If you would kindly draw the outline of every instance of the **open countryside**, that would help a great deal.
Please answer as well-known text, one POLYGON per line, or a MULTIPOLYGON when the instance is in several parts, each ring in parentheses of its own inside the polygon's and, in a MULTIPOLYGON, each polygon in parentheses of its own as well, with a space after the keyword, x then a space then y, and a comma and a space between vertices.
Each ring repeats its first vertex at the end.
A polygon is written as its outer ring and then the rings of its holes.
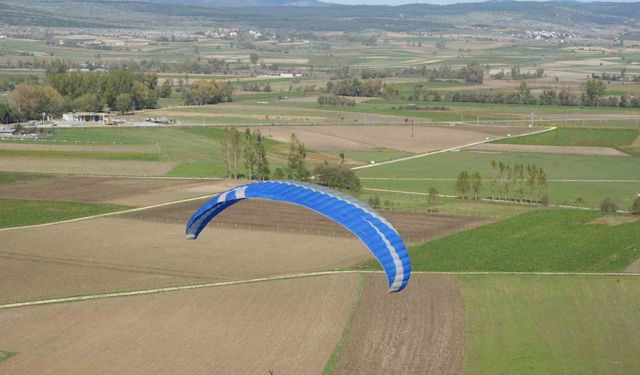
MULTIPOLYGON (((14 374, 458 374, 640 374, 640 162, 640 3, 489 2, 448 4, 343 5, 313 0, 97 1, 11 1, 0 4, 0 373, 14 374), (374 216, 368 225, 399 237, 411 265, 411 277, 393 294, 389 264, 370 240, 379 234, 362 235, 349 221, 354 207, 374 216), (194 235, 193 220, 209 203, 212 221, 194 235), (343 204, 339 210, 318 206, 328 196, 343 204)), ((384 250, 399 246, 395 239, 384 250)))

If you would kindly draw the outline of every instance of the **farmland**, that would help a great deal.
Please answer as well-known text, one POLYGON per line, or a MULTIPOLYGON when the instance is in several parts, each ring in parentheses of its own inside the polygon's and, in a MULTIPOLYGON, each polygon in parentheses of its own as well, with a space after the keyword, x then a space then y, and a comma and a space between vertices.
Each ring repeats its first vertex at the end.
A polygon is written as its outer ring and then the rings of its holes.
MULTIPOLYGON (((633 212, 640 202, 640 3, 490 2, 442 5, 416 4, 388 6, 252 0, 54 1, 11 0, 0 3, 0 336, 0 374, 357 374, 640 374, 640 217, 633 212), (264 180, 301 180, 338 189, 340 206, 359 198, 358 209, 325 212, 282 201, 274 191, 288 185, 270 183, 266 196, 237 186, 264 180), (215 216, 194 242, 185 240, 185 224, 202 205, 231 188, 216 202, 243 197, 215 216), (389 294, 395 276, 382 273, 379 260, 406 276, 400 242, 407 246, 412 273, 405 290, 389 294), (364 228, 349 226, 368 206, 377 212, 364 228), (376 258, 368 248, 374 235, 383 240, 376 258)), ((305 186, 300 196, 312 207, 330 196, 305 186)))

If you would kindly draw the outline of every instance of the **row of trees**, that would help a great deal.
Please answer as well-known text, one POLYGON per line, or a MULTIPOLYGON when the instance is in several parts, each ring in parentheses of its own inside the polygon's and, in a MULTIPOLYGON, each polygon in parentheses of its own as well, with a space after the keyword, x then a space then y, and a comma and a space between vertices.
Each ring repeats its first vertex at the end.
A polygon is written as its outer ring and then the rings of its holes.
POLYGON ((359 78, 351 78, 347 79, 327 82, 326 92, 342 96, 371 97, 393 98, 398 96, 398 90, 391 84, 386 83, 381 79, 377 78, 360 80, 359 78))
POLYGON ((249 179, 265 180, 269 178, 270 173, 265 144, 265 140, 259 130, 253 131, 247 128, 244 132, 240 132, 237 128, 225 128, 221 142, 221 156, 224 162, 229 177, 236 179, 241 175, 249 179))
POLYGON ((242 177, 252 180, 283 179, 302 181, 313 181, 322 185, 343 190, 359 191, 361 187, 360 182, 354 171, 342 165, 331 165, 327 162, 317 166, 310 172, 306 164, 307 148, 293 132, 290 138, 287 164, 285 168, 277 167, 271 175, 267 156, 264 137, 259 130, 252 131, 248 128, 242 133, 236 128, 225 128, 221 141, 221 156, 224 161, 228 177, 236 179, 242 177))
POLYGON ((574 106, 578 105, 587 106, 622 107, 640 107, 640 96, 623 95, 619 96, 605 96, 606 86, 601 80, 590 80, 585 83, 583 91, 577 93, 567 88, 563 88, 559 91, 551 89, 544 90, 538 95, 533 94, 526 82, 521 82, 517 90, 511 91, 450 91, 445 93, 430 89, 422 85, 415 85, 409 100, 437 102, 442 101, 485 103, 506 104, 551 105, 574 106))
POLYGON ((116 71, 108 73, 72 73, 64 72, 51 74, 41 83, 24 83, 17 85, 10 95, 10 116, 12 121, 23 121, 41 118, 43 113, 56 117, 67 111, 83 111, 94 112, 101 111, 107 108, 124 112, 134 109, 155 107, 158 99, 157 84, 157 76, 153 74, 132 73, 123 71, 116 71))
MULTIPOLYGON (((518 163, 510 164, 506 164, 501 161, 496 162, 494 159, 491 163, 491 172, 488 180, 491 200, 502 200, 509 201, 548 204, 548 184, 546 174, 543 168, 539 167, 534 164, 522 164, 518 163)), ((479 172, 471 173, 463 170, 458 176, 455 182, 455 189, 459 197, 465 199, 470 198, 476 200, 481 198, 481 194, 483 187, 483 180, 479 172)))

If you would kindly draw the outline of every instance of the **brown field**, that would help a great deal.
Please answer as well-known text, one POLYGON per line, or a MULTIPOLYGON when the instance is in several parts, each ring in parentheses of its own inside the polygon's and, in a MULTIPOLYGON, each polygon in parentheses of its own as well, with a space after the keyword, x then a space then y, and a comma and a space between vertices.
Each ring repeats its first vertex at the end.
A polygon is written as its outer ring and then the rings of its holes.
POLYGON ((386 293, 387 281, 383 274, 371 274, 366 276, 364 292, 352 322, 347 340, 335 368, 334 375, 379 374, 429 374, 438 375, 457 374, 461 369, 464 352, 464 311, 463 300, 454 277, 448 276, 414 274, 407 289, 401 293, 393 294, 386 293))
POLYGON ((613 226, 621 224, 630 223, 640 220, 640 217, 636 216, 626 215, 607 215, 596 218, 587 223, 590 224, 600 224, 609 225, 613 226))
POLYGON ((640 136, 638 136, 635 141, 634 141, 632 145, 636 147, 640 147, 640 136))
POLYGON ((212 194, 228 189, 243 181, 182 179, 156 179, 82 176, 60 176, 58 177, 24 181, 0 186, 0 198, 13 199, 74 201, 98 203, 108 203, 135 206, 143 206, 212 194))
POLYGON ((321 126, 265 127, 261 129, 262 133, 276 140, 287 143, 292 131, 310 148, 320 151, 353 151, 370 150, 378 148, 389 148, 417 153, 421 153, 465 145, 471 143, 483 141, 488 137, 494 138, 514 134, 526 133, 530 129, 517 127, 462 126, 448 127, 422 126, 415 126, 414 137, 411 137, 411 125, 398 125, 372 126, 354 125, 350 126, 321 126))
POLYGON ((122 176, 162 176, 169 172, 175 165, 174 163, 164 162, 141 161, 129 160, 104 160, 82 159, 52 158, 26 157, 2 157, 0 160, 0 171, 26 172, 45 173, 72 174, 99 175, 122 176))
POLYGON ((0 142, 0 150, 25 150, 48 151, 63 151, 86 152, 124 152, 153 153, 159 152, 159 145, 106 145, 66 144, 44 144, 22 143, 4 143, 0 142))
POLYGON ((131 297, 123 297, 82 302, 0 310, 0 349, 19 353, 0 365, 3 373, 10 374, 266 374, 271 370, 276 374, 319 374, 340 336, 357 294, 360 277, 354 273, 191 290, 131 297))
POLYGON ((640 273, 640 259, 638 259, 630 265, 625 269, 625 272, 636 273, 640 273))
MULTIPOLYGON (((325 217, 300 206, 264 200, 244 200, 230 207, 218 216, 210 225, 223 228, 235 228, 333 236, 353 238, 352 234, 338 224, 325 217)), ((468 217, 440 214, 432 214, 413 212, 386 211, 382 213, 394 226, 407 242, 423 241, 443 236, 465 229, 470 229, 488 223, 489 219, 474 217, 468 217)), ((123 215, 127 217, 155 221, 167 221, 185 224, 190 217, 206 200, 199 200, 160 207, 123 215)))
POLYGON ((207 228, 197 241, 186 241, 184 224, 164 223, 118 218, 101 218, 70 223, 0 232, 2 267, 14 267, 11 273, 1 272, 0 303, 39 299, 118 290, 128 290, 168 285, 168 283, 187 284, 197 279, 201 282, 244 279, 256 277, 333 269, 358 263, 372 257, 367 249, 355 238, 308 235, 293 233, 207 228), (55 268, 68 274, 57 275, 55 268), (79 283, 66 283, 70 280, 79 280, 79 283))
POLYGON ((485 143, 470 147, 469 150, 500 152, 515 152, 538 153, 563 154, 598 156, 629 156, 628 154, 612 148, 602 147, 563 146, 526 145, 512 144, 497 144, 485 143))

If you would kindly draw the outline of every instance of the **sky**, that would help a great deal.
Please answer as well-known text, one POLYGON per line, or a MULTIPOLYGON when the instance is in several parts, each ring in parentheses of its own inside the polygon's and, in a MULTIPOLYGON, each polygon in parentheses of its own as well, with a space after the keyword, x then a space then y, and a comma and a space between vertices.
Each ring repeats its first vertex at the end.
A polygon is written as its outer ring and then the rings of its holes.
MULTIPOLYGON (((320 0, 320 1, 340 4, 353 5, 357 4, 368 5, 398 5, 416 3, 439 4, 447 4, 462 3, 479 2, 486 1, 484 0, 430 0, 426 1, 422 0, 320 0)), ((639 0, 617 0, 613 1, 609 0, 596 0, 603 2, 635 2, 639 0)), ((581 2, 596 1, 594 0, 576 0, 581 2)))

